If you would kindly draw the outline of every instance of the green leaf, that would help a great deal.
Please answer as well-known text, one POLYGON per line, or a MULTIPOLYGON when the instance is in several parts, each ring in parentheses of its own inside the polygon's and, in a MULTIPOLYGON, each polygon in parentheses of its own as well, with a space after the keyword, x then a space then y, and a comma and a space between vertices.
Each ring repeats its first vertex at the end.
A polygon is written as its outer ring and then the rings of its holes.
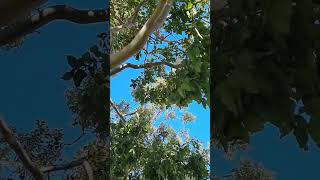
POLYGON ((90 59, 91 59, 91 56, 89 52, 87 52, 81 56, 81 59, 87 59, 85 60, 90 59))
POLYGON ((186 10, 191 10, 193 6, 193 3, 192 2, 188 2, 187 7, 186 5, 186 10))
POLYGON ((79 63, 78 64, 77 58, 73 57, 75 56, 67 55, 67 59, 68 63, 72 68, 76 68, 77 67, 79 63))
POLYGON ((188 82, 184 81, 181 85, 180 87, 182 87, 180 88, 186 91, 193 91, 196 89, 190 84, 192 83, 188 82))
POLYGON ((182 98, 185 98, 185 93, 183 89, 182 88, 178 88, 177 91, 182 98))
POLYGON ((286 35, 290 32, 291 17, 292 9, 292 0, 271 0, 271 3, 268 16, 268 20, 271 26, 274 31, 281 34, 286 35))
POLYGON ((74 83, 76 87, 79 87, 82 81, 87 75, 87 74, 84 70, 80 69, 79 70, 75 72, 73 80, 74 80, 74 83))
POLYGON ((216 97, 216 98, 220 99, 222 103, 226 106, 229 111, 233 112, 234 115, 237 116, 239 115, 241 105, 238 103, 240 102, 239 89, 233 89, 227 82, 223 82, 225 83, 222 83, 218 86, 217 87, 214 93, 214 94, 216 97))
POLYGON ((71 80, 72 79, 74 74, 73 75, 73 71, 69 71, 71 72, 66 72, 61 78, 61 79, 66 80, 71 80))

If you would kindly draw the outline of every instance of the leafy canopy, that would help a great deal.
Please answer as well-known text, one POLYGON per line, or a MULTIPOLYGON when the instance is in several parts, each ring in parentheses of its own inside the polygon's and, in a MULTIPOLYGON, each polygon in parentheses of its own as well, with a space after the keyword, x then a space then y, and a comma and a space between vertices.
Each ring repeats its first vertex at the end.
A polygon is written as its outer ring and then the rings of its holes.
MULTIPOLYGON (((145 68, 143 73, 137 78, 132 80, 131 87, 134 89, 132 94, 136 100, 143 104, 148 103, 153 103, 162 106, 167 106, 176 105, 180 107, 185 107, 193 101, 196 101, 205 107, 209 105, 209 48, 208 50, 210 40, 208 30, 209 25, 208 0, 193 1, 195 0, 175 0, 169 16, 160 30, 156 31, 149 39, 147 45, 136 56, 137 64, 144 64, 158 62, 165 62, 173 65, 171 66, 154 66, 145 68)), ((113 32, 111 28, 111 50, 116 51, 122 48, 131 41, 153 11, 158 1, 152 0, 144 2, 142 0, 138 1, 132 1, 125 0, 121 1, 111 1, 111 27, 116 27, 117 27, 134 15, 137 5, 142 4, 141 9, 136 16, 130 27, 121 31, 117 31, 113 32), (122 9, 126 9, 125 13, 122 9)))
POLYGON ((213 42, 211 47, 212 57, 212 98, 214 111, 211 126, 212 138, 227 150, 229 145, 239 140, 245 143, 249 143, 249 137, 252 133, 262 130, 265 123, 269 122, 279 128, 282 137, 292 132, 301 148, 306 149, 310 136, 320 146, 320 139, 319 129, 320 117, 319 110, 320 106, 319 95, 320 90, 319 71, 319 27, 316 22, 319 18, 319 2, 311 0, 262 0, 238 0, 229 2, 225 8, 211 12, 212 23, 211 34, 213 42), (303 109, 297 106, 298 102, 303 102, 303 109), (310 122, 306 115, 311 117, 310 122))

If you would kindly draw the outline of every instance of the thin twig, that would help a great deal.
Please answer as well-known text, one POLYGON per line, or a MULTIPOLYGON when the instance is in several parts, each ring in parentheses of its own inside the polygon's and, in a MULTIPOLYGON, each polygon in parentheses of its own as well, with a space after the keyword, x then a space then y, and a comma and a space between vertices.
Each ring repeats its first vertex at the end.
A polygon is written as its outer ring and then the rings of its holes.
POLYGON ((155 66, 164 65, 168 66, 172 68, 176 69, 179 67, 176 65, 168 62, 162 61, 160 62, 147 63, 143 64, 137 65, 129 63, 123 64, 111 70, 111 75, 114 75, 127 68, 139 69, 144 68, 150 68, 155 66))
POLYGON ((84 138, 85 133, 83 129, 81 135, 70 143, 65 143, 64 146, 70 146, 74 144, 79 141, 83 136, 84 138))
POLYGON ((112 34, 117 33, 123 30, 131 27, 135 24, 136 20, 137 17, 141 8, 148 0, 143 0, 145 1, 140 2, 140 4, 136 7, 132 16, 124 23, 120 25, 115 27, 111 27, 110 33, 112 34))
POLYGON ((113 108, 121 119, 121 121, 122 119, 124 123, 126 120, 123 115, 118 108, 113 102, 114 101, 110 100, 110 103, 113 108))
POLYGON ((214 177, 215 180, 221 180, 227 178, 229 178, 233 176, 232 174, 229 174, 221 176, 217 177, 214 177))
POLYGON ((127 116, 135 115, 138 111, 137 109, 136 111, 123 115, 124 117, 127 116))

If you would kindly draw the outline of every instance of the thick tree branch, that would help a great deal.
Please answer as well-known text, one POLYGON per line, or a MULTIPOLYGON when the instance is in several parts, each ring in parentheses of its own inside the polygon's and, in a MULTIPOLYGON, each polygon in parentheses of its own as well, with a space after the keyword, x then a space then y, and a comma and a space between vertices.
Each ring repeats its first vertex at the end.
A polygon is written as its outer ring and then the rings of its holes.
POLYGON ((123 64, 111 70, 111 75, 114 75, 127 68, 139 69, 144 68, 150 68, 156 66, 165 65, 175 69, 179 68, 178 67, 177 65, 167 62, 161 61, 161 62, 145 63, 146 64, 137 65, 129 63, 123 64))
POLYGON ((26 151, 25 151, 20 143, 14 135, 10 129, 9 129, 4 121, 0 119, 0 131, 4 138, 4 139, 15 152, 18 157, 21 161, 25 168, 29 170, 32 175, 33 175, 35 179, 40 180, 44 180, 43 174, 41 173, 40 169, 36 167, 29 157, 26 151))
POLYGON ((73 168, 79 166, 83 165, 84 159, 78 159, 80 160, 75 160, 65 164, 53 165, 52 165, 45 167, 41 168, 41 170, 43 173, 47 173, 55 171, 65 170, 73 168))
POLYGON ((103 22, 109 21, 109 10, 102 9, 96 10, 78 10, 73 8, 66 5, 58 5, 49 7, 42 10, 28 18, 13 25, 0 29, 0 47, 33 32, 39 28, 55 20, 65 20, 80 24, 85 24, 103 22))
MULTIPOLYGON (((83 159, 78 159, 65 164, 52 165, 44 167, 39 170, 40 171, 43 173, 48 173, 56 171, 66 170, 74 168, 80 166, 84 166, 84 168, 86 171, 88 175, 89 180, 93 180, 94 178, 93 172, 92 168, 87 160, 83 159)), ((20 166, 23 165, 19 162, 4 161, 0 161, 1 166, 2 165, 9 166, 20 166)))
POLYGON ((170 10, 173 5, 173 0, 160 0, 160 2, 151 16, 134 38, 129 44, 119 51, 114 53, 111 53, 110 58, 110 68, 112 69, 118 66, 124 62, 129 58, 141 50, 144 46, 148 40, 148 37, 156 30, 161 27, 164 22, 165 21, 170 10))
POLYGON ((94 177, 92 168, 88 161, 84 161, 83 164, 84 167, 87 173, 88 177, 89 180, 94 180, 94 177))
POLYGON ((25 1, 17 0, 1 0, 0 3, 0 28, 9 24, 13 24, 12 23, 29 15, 32 11, 33 10, 37 8, 43 4, 47 2, 47 0, 23 0, 25 1))

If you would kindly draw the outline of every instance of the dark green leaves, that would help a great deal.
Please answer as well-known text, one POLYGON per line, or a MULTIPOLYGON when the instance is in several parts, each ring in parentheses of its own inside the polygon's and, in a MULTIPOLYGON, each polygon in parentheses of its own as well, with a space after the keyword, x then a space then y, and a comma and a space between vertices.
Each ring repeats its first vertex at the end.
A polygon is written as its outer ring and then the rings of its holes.
POLYGON ((86 52, 78 58, 75 57, 70 55, 67 55, 67 61, 71 68, 72 69, 68 72, 64 73, 62 77, 63 80, 69 80, 73 79, 73 81, 76 87, 79 87, 85 78, 90 77, 96 80, 100 83, 104 82, 104 78, 101 78, 101 73, 105 74, 106 77, 109 76, 109 64, 107 63, 108 55, 106 55, 97 45, 93 45, 88 52, 86 52))
POLYGON ((76 71, 73 78, 75 86, 77 87, 80 86, 80 85, 82 81, 87 75, 87 74, 84 70, 80 69, 76 71))
POLYGON ((219 14, 213 14, 224 20, 229 25, 225 26, 217 24, 211 29, 214 36, 211 49, 213 60, 211 65, 213 77, 213 89, 211 89, 214 99, 213 106, 216 107, 212 124, 213 136, 224 146, 226 151, 237 139, 248 144, 247 136, 262 129, 264 124, 268 122, 278 127, 282 138, 292 132, 300 147, 306 149, 309 142, 309 134, 319 146, 320 136, 318 132, 320 115, 319 111, 320 105, 319 96, 320 92, 319 77, 320 68, 318 64, 320 60, 317 52, 319 48, 317 44, 318 39, 314 35, 314 20, 319 18, 319 11, 311 0, 270 0, 264 1, 243 0, 239 1, 230 1, 230 11, 226 10, 219 14), (304 110, 311 118, 310 122, 303 118, 293 116, 294 102, 302 99, 305 105, 304 110), (237 132, 230 127, 234 126, 242 130, 237 132), (295 92, 291 91, 294 87, 295 92))
POLYGON ((283 35, 287 35, 290 31, 291 18, 292 12, 292 0, 270 0, 270 5, 267 18, 270 25, 273 33, 278 33, 283 35))
POLYGON ((77 60, 78 59, 73 56, 69 55, 67 55, 67 60, 69 65, 73 68, 74 68, 78 67, 79 63, 77 60))
POLYGON ((71 80, 73 78, 74 74, 71 70, 70 72, 66 72, 61 78, 64 80, 71 80))

